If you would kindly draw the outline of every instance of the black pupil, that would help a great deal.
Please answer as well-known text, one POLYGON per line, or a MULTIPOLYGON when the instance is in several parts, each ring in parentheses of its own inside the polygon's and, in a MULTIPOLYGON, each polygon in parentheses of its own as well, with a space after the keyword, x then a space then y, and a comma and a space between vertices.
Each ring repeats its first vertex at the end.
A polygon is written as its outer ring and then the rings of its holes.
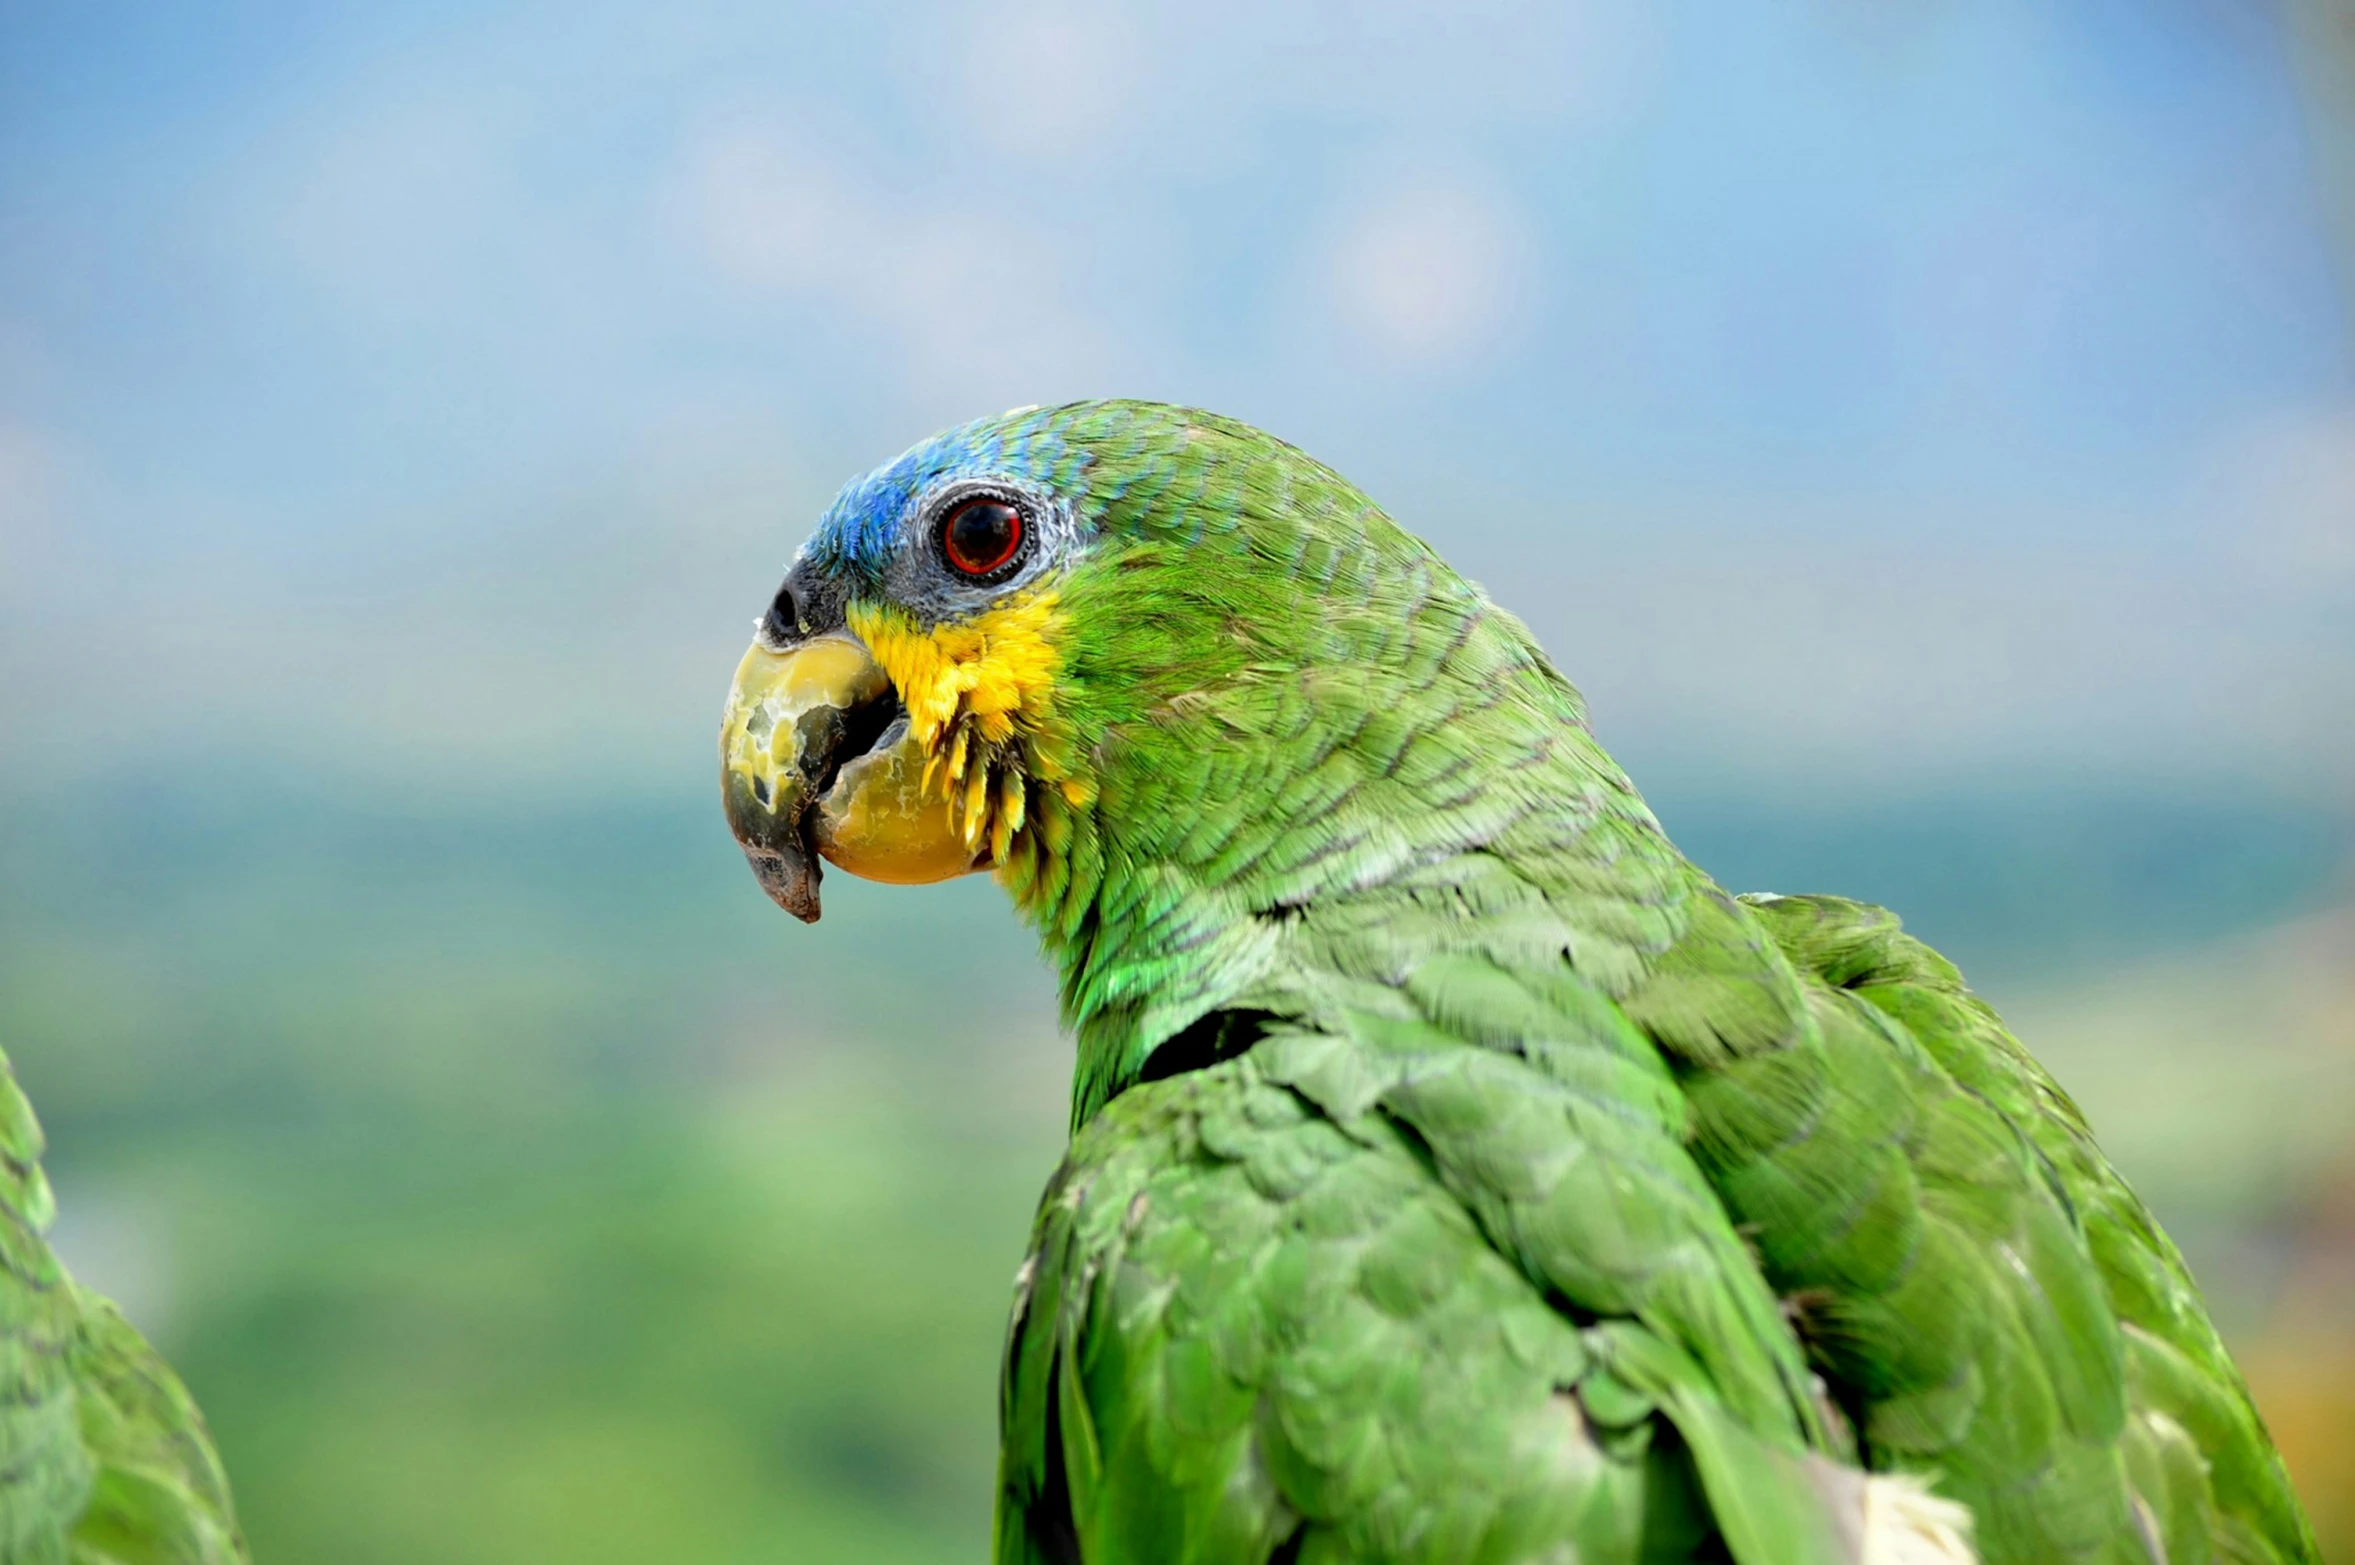
POLYGON ((947 525, 944 541, 950 562, 967 574, 983 574, 1003 566, 1013 555, 1021 539, 1022 518, 1016 507, 1003 501, 983 499, 969 502, 954 512, 947 525))

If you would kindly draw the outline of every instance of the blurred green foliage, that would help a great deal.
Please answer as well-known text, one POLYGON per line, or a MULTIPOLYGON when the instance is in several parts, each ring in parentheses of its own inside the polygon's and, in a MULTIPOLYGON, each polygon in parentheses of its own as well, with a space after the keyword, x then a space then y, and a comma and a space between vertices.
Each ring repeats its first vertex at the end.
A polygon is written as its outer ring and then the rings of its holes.
MULTIPOLYGON (((178 788, 17 797, 0 832, 0 1032, 49 1127, 68 1258, 161 1339, 211 1414, 259 1557, 270 1565, 546 1560, 899 1561, 975 1559, 984 1547, 992 1476, 995 1362, 1010 1271, 1063 1132, 1066 1049, 1055 1036, 1051 984, 995 890, 981 881, 911 893, 829 879, 827 920, 804 930, 760 899, 705 801, 435 810, 230 777, 178 788)), ((1735 886, 1849 890, 1890 900, 2003 995, 2282 918, 2334 895, 2346 824, 2323 810, 2108 798, 1930 800, 1858 811, 1729 802, 1665 789, 1657 802, 1686 846, 1735 886)), ((2244 1180, 2203 1232, 2273 1234, 2302 1186, 2244 1180)), ((2130 1052, 2079 1051, 2089 1070, 2134 1076, 2130 1052)), ((2196 1033, 2165 1047, 2215 1066, 2196 1033)))

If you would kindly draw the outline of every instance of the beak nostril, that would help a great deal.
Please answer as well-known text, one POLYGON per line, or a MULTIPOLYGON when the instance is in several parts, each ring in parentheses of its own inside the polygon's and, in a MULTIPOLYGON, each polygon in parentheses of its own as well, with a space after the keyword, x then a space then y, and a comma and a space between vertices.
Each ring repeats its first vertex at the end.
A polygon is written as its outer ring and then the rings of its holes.
POLYGON ((798 639, 804 632, 799 602, 789 581, 780 586, 763 620, 761 629, 770 640, 781 645, 798 639))

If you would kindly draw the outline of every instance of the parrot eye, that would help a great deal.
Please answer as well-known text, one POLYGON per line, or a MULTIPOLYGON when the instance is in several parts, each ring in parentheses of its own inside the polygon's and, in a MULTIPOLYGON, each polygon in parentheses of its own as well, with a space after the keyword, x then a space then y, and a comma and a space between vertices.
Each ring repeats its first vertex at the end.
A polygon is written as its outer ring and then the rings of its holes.
POLYGON ((940 543, 945 560, 959 573, 971 577, 986 577, 1004 569, 1018 555, 1025 537, 1024 517, 1017 506, 1001 498, 981 495, 952 508, 941 522, 940 543))

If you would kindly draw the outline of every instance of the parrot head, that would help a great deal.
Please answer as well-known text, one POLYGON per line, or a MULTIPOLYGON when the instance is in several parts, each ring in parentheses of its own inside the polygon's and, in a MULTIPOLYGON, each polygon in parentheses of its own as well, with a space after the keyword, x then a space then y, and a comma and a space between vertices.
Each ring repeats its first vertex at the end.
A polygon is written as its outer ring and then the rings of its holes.
POLYGON ((946 431, 845 487, 793 561, 736 673, 720 736, 726 815, 764 890, 798 918, 818 918, 820 859, 872 880, 918 884, 990 868, 1017 877, 1017 892, 1068 888, 1077 837, 1098 838, 1105 789, 1143 806, 1158 755, 1215 706, 1226 709, 1223 739, 1278 717, 1264 709, 1300 692, 1291 677, 1326 653, 1350 610, 1376 619, 1456 582, 1428 551, 1328 469, 1251 427, 1199 411, 1138 402, 1096 402, 1013 412, 946 431))
POLYGON ((921 884, 992 866, 1033 821, 1036 788, 1080 784, 1056 701, 1064 663, 1064 589, 1101 543, 1080 479, 1087 459, 1050 434, 1050 419, 1015 414, 950 430, 847 486, 794 559, 736 673, 721 728, 723 793, 728 819, 764 890, 805 922, 819 917, 819 858, 874 880, 921 884))
MULTIPOLYGON (((992 870, 1060 970, 1065 1019, 1081 1042, 1074 1113, 1089 1114, 1197 1022, 1228 1010, 1303 1016, 1322 1003, 1301 973, 1379 958, 1364 934, 1395 919, 1377 900, 1462 894, 1415 877, 1517 831, 1528 853, 1603 813, 1642 817, 1641 801, 1587 732, 1582 702, 1523 628, 1330 468, 1249 425, 1196 410, 1128 400, 1017 410, 944 432, 845 487, 794 558, 737 670, 720 733, 724 810, 763 890, 800 919, 818 918, 821 862, 879 882, 918 883, 992 870)), ((1490 878, 1484 896, 1509 899, 1527 890, 1490 878)))
POLYGON ((793 560, 737 670, 720 737, 725 813, 764 890, 802 920, 818 918, 821 861, 873 880, 915 884, 990 869, 1061 965, 1067 1017, 1125 1070, 1154 1038, 1242 995, 1274 1009, 1293 1002, 1265 994, 1288 942, 1319 941, 1352 897, 1482 842, 1567 787, 1626 786, 1586 737, 1580 701, 1522 628, 1336 473, 1251 426, 1192 409, 1114 400, 1016 411, 939 434, 844 488, 793 560))

